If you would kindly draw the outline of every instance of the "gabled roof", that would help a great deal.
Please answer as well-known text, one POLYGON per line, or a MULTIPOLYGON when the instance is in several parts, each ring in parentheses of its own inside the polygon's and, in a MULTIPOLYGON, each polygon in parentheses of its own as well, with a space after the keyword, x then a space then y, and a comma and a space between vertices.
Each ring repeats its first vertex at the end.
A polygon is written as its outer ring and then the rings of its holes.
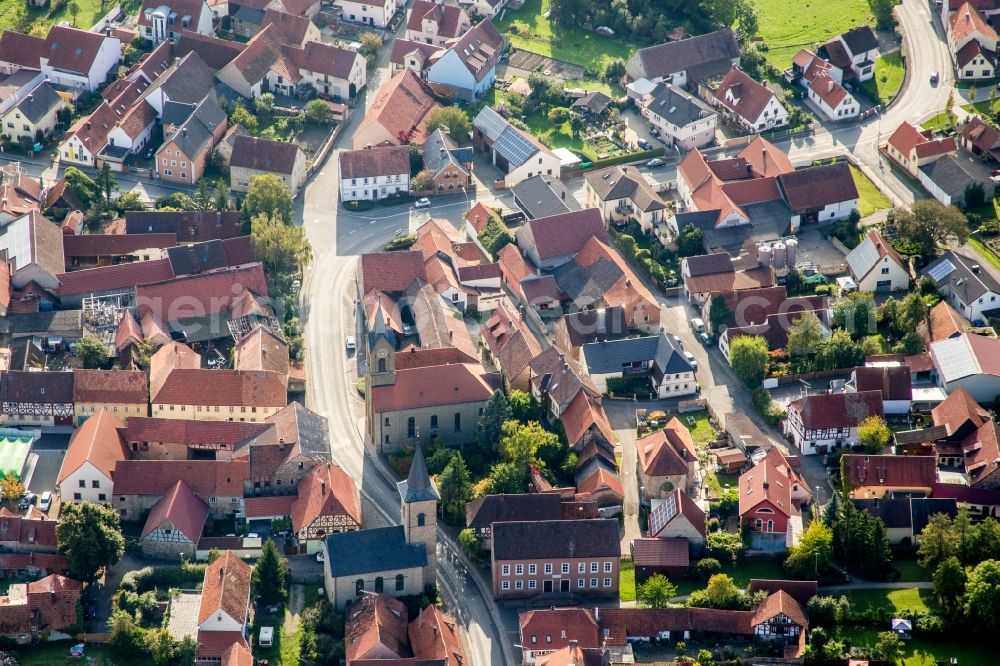
POLYGON ((746 121, 752 123, 756 122, 771 101, 775 97, 774 93, 765 86, 750 77, 740 68, 733 66, 713 93, 717 100, 746 121))
POLYGON ((686 538, 637 538, 632 541, 632 554, 635 567, 687 567, 689 563, 689 544, 686 538))
POLYGON ((414 0, 407 19, 407 29, 423 33, 423 21, 431 21, 436 25, 438 38, 459 38, 463 22, 468 25, 468 18, 464 10, 457 5, 450 5, 429 0, 414 0))
POLYGON ((998 39, 997 32, 984 18, 980 12, 967 1, 955 12, 948 17, 950 38, 953 43, 960 43, 969 37, 977 33, 984 39, 995 43, 998 39))
POLYGON ((213 497, 243 497, 243 483, 248 477, 248 460, 235 458, 231 460, 119 460, 115 465, 115 484, 114 491, 115 495, 162 496, 168 493, 177 480, 182 480, 201 498, 207 500, 213 497))
POLYGON ((126 233, 131 234, 138 233, 171 232, 177 236, 178 242, 185 243, 230 238, 244 235, 241 211, 155 211, 131 211, 126 213, 126 233))
POLYGON ((88 75, 97 57, 100 50, 107 39, 111 39, 100 33, 90 32, 62 25, 58 25, 50 28, 47 38, 47 46, 43 55, 48 59, 48 65, 55 69, 83 75, 88 75))
POLYGON ((489 106, 484 106, 473 120, 473 127, 489 140, 494 151, 503 158, 513 167, 520 167, 540 152, 551 154, 549 150, 528 133, 516 128, 489 106))
POLYGON ((95 403, 148 404, 148 383, 146 371, 81 369, 73 369, 73 402, 78 403, 95 403))
POLYGON ((412 53, 416 53, 416 57, 421 64, 440 49, 437 46, 423 42, 397 38, 393 42, 389 61, 396 65, 403 66, 407 66, 406 57, 412 53))
POLYGON ((62 99, 51 85, 43 81, 36 86, 14 106, 18 111, 33 123, 36 123, 43 118, 51 111, 62 103, 62 99))
POLYGON ((939 290, 954 293, 966 304, 974 303, 981 297, 989 293, 1000 294, 1000 283, 990 271, 981 269, 981 260, 953 250, 947 250, 922 270, 921 274, 931 278, 939 290))
POLYGON ((382 594, 365 594, 348 608, 345 626, 345 650, 347 659, 351 662, 368 657, 386 657, 386 651, 397 657, 407 658, 411 655, 407 638, 408 619, 406 606, 398 600, 390 596, 382 594))
POLYGON ((772 459, 765 458, 756 465, 740 475, 738 484, 740 516, 746 516, 756 507, 766 501, 776 510, 787 516, 797 515, 799 510, 792 503, 792 476, 789 468, 775 464, 772 459))
POLYGON ((231 167, 238 167, 287 175, 292 175, 297 158, 301 153, 301 149, 294 143, 268 140, 244 135, 235 136, 230 163, 231 167))
POLYGON ((265 10, 261 28, 265 28, 272 25, 277 27, 286 44, 300 45, 304 40, 312 23, 310 19, 304 16, 292 14, 269 7, 265 10))
POLYGON ((426 551, 421 543, 410 543, 406 541, 403 525, 386 527, 370 528, 348 532, 332 533, 327 536, 325 543, 328 565, 334 578, 389 571, 394 572, 405 569, 425 567, 427 563, 426 551))
POLYGON ((557 520, 561 518, 560 497, 556 493, 526 493, 524 494, 509 494, 487 495, 466 504, 466 518, 467 526, 476 530, 490 529, 493 524, 502 522, 523 521, 557 520))
POLYGON ((87 419, 74 433, 62 463, 58 479, 60 483, 86 463, 90 463, 108 479, 113 479, 116 464, 127 458, 127 452, 117 429, 124 427, 124 423, 103 409, 87 419))
POLYGON ((867 416, 883 416, 882 391, 860 391, 855 393, 842 393, 810 395, 792 402, 788 407, 798 412, 805 430, 823 430, 831 428, 856 428, 867 416))
MULTIPOLYGON (((261 81, 274 66, 279 65, 286 59, 280 47, 285 39, 277 25, 269 25, 258 32, 249 40, 245 49, 234 58, 230 62, 226 67, 236 70, 249 85, 254 85, 261 81)), ((297 68, 293 76, 298 77, 297 68)))
POLYGON ((945 427, 947 435, 952 436, 962 431, 967 425, 976 430, 991 418, 987 410, 979 406, 964 387, 959 386, 943 401, 931 410, 933 425, 945 427))
POLYGON ((931 343, 930 352, 941 381, 947 384, 969 376, 980 375, 1000 376, 1000 340, 966 333, 956 337, 931 343))
POLYGON ((128 419, 122 435, 126 444, 133 442, 153 442, 174 443, 195 447, 222 447, 235 450, 255 440, 274 427, 271 423, 254 423, 234 421, 207 421, 188 419, 174 419, 132 416, 128 419))
POLYGON ((967 141, 980 150, 988 153, 1000 147, 1000 131, 990 125, 986 124, 979 116, 970 116, 961 129, 961 136, 967 141))
POLYGON ((883 401, 900 400, 910 401, 912 397, 911 378, 910 370, 905 365, 894 366, 858 367, 854 369, 852 379, 855 389, 860 392, 873 390, 881 392, 883 401))
POLYGON ((457 56, 477 81, 481 81, 495 68, 503 51, 504 40, 493 24, 491 19, 487 18, 465 32, 454 44, 449 47, 457 56))
POLYGON ((182 32, 180 40, 173 47, 173 52, 177 57, 182 58, 192 52, 196 52, 210 70, 217 71, 225 67, 246 48, 246 44, 186 30, 182 32))
POLYGON ((956 150, 955 141, 953 137, 938 139, 930 139, 908 122, 904 121, 897 128, 888 139, 889 144, 905 157, 909 158, 911 151, 916 151, 917 159, 950 153, 956 150))
POLYGON ((337 465, 329 463, 321 463, 312 468, 299 482, 297 486, 298 497, 291 507, 292 529, 298 532, 308 527, 320 516, 348 516, 360 527, 362 516, 356 488, 352 479, 337 465))
POLYGON ((380 87, 362 123, 361 128, 376 123, 382 126, 393 139, 402 143, 421 144, 426 136, 425 119, 430 112, 440 107, 426 83, 412 70, 404 69, 380 87))
POLYGON ((786 202, 793 213, 813 209, 821 209, 830 204, 847 202, 858 199, 858 193, 848 162, 810 167, 779 175, 778 180, 786 202))
POLYGON ((580 251, 592 237, 606 243, 608 239, 603 220, 599 209, 589 208, 528 221, 517 233, 519 246, 523 243, 534 248, 541 262, 573 255, 580 251))
POLYGON ((652 91, 648 100, 643 99, 640 103, 649 111, 678 127, 684 127, 715 114, 711 107, 681 88, 668 84, 662 83, 656 85, 652 91))
POLYGON ((204 623, 213 613, 221 610, 241 624, 245 623, 248 617, 252 567, 240 559, 230 551, 225 551, 219 558, 206 567, 202 591, 202 595, 198 618, 199 625, 204 623))
POLYGON ((432 604, 420 611, 417 618, 410 623, 408 631, 411 649, 415 658, 421 660, 446 660, 444 666, 461 666, 465 661, 465 655, 457 623, 455 619, 432 604))
POLYGON ((936 456, 863 455, 859 454, 845 454, 841 460, 843 481, 849 488, 880 485, 898 487, 930 487, 936 482, 936 456))
POLYGON ((396 175, 409 175, 410 168, 408 147, 404 145, 366 148, 357 150, 347 150, 339 152, 340 176, 341 180, 367 178, 396 175))
POLYGON ((660 537, 671 523, 679 516, 683 516, 689 523, 693 527, 704 537, 706 533, 706 517, 704 511, 680 488, 676 488, 673 492, 652 510, 649 517, 649 537, 660 537))
POLYGON ((851 54, 856 56, 878 48, 878 40, 876 34, 869 25, 861 25, 853 27, 840 35, 840 38, 851 52, 851 54))
POLYGON ((140 537, 145 538, 162 526, 164 522, 169 522, 176 530, 190 541, 196 544, 199 540, 204 529, 208 513, 208 505, 196 495, 193 491, 182 479, 178 479, 170 491, 156 502, 151 508, 140 537))
POLYGON ((48 44, 46 39, 5 29, 0 37, 0 62, 9 63, 36 70, 40 70, 40 57, 46 57, 48 44))
POLYGON ((487 400, 493 392, 493 385, 480 364, 454 364, 399 370, 395 373, 395 384, 370 388, 375 412, 389 412, 444 405, 452 405, 470 402, 481 402, 487 400))
POLYGON ((569 446, 574 448, 581 442, 588 431, 592 428, 596 428, 610 444, 615 441, 615 436, 602 405, 591 398, 584 392, 579 392, 568 405, 562 415, 561 419, 569 446))
POLYGON ((655 477, 661 476, 688 475, 689 466, 697 460, 697 452, 689 430, 675 416, 662 429, 649 434, 637 440, 636 445, 640 464, 647 475, 655 477))
POLYGON ((780 615, 784 615, 793 623, 804 629, 808 626, 808 620, 803 606, 784 590, 779 590, 767 597, 763 604, 755 608, 752 622, 754 626, 764 623, 780 615))
POLYGON ((676 72, 684 71, 720 60, 731 60, 740 57, 741 52, 733 31, 727 28, 718 31, 638 50, 633 56, 631 61, 637 62, 644 78, 651 79, 662 78, 676 72))
POLYGON ((866 235, 862 241, 847 255, 846 260, 853 276, 858 281, 864 278, 881 263, 883 259, 887 257, 901 268, 907 271, 908 265, 891 245, 883 239, 877 230, 871 229, 866 235))
POLYGON ((641 211, 646 212, 665 209, 666 205, 650 186, 647 180, 637 171, 630 171, 628 167, 612 166, 605 169, 587 173, 585 177, 588 183, 602 201, 612 201, 622 199, 629 199, 641 211))

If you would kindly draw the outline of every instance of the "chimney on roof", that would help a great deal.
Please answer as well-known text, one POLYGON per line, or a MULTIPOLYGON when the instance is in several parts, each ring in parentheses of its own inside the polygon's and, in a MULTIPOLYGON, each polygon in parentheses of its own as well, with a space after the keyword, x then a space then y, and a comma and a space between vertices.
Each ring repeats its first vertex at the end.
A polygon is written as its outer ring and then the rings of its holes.
POLYGON ((325 497, 327 493, 326 481, 321 481, 321 495, 325 497))

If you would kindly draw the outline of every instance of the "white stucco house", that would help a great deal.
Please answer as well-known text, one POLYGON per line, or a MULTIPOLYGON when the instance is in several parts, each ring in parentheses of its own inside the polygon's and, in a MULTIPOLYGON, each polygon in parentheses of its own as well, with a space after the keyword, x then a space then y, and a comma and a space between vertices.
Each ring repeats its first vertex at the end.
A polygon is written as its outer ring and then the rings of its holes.
POLYGON ((409 189, 409 177, 410 167, 408 145, 367 148, 341 152, 339 156, 340 172, 340 195, 342 201, 375 200, 399 193, 407 193, 409 189))
POLYGON ((104 409, 86 420, 73 434, 63 461, 56 484, 63 502, 77 502, 86 501, 98 503, 108 503, 113 493, 113 474, 116 463, 127 458, 127 451, 118 434, 117 428, 125 428, 122 422, 104 409))
POLYGON ((117 68, 121 55, 121 41, 117 38, 64 26, 54 26, 49 33, 46 48, 39 61, 41 71, 51 84, 93 92, 109 79, 113 69, 117 68))
POLYGON ((858 427, 865 418, 872 415, 883 416, 884 412, 881 392, 877 391, 854 392, 810 395, 791 402, 788 407, 784 433, 791 436, 793 444, 805 455, 825 453, 858 443, 858 427))
POLYGON ((877 292, 908 290, 910 281, 908 264, 889 243, 884 240, 877 230, 872 229, 858 245, 847 255, 846 260, 852 277, 859 291, 877 292))
POLYGON ((964 317, 973 323, 986 321, 986 312, 1000 308, 1000 282, 988 271, 982 268, 980 258, 949 250, 921 271, 921 275, 929 277, 947 302, 964 317))
POLYGON ((938 384, 949 394, 962 386, 977 403, 990 406, 1000 393, 1000 340, 974 334, 964 333, 955 337, 930 343, 929 352, 936 371, 938 384))
MULTIPOLYGON (((648 92, 638 95, 635 100, 640 112, 656 129, 667 143, 676 147, 685 152, 710 145, 714 142, 719 116, 706 104, 681 88, 664 83, 657 84, 648 92)), ((631 90, 644 90, 643 86, 633 86, 631 90)))
POLYGON ((716 89, 710 93, 716 107, 720 109, 729 120, 737 124, 745 131, 751 134, 788 125, 789 113, 780 102, 774 92, 750 77, 738 67, 733 66, 716 89))
POLYGON ((460 38, 443 51, 432 56, 426 79, 429 83, 442 85, 454 90, 456 98, 468 101, 476 100, 492 87, 496 79, 496 67, 504 49, 504 39, 493 25, 492 20, 486 19, 470 29, 460 38))
POLYGON ((341 0, 337 3, 342 9, 342 19, 347 21, 365 24, 380 28, 385 28, 397 11, 398 7, 397 0, 341 0))

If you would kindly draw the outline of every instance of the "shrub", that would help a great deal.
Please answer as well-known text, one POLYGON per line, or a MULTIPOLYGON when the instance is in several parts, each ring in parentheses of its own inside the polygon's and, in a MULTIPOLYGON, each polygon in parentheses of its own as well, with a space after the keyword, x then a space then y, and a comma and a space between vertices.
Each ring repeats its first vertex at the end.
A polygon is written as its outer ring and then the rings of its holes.
POLYGON ((816 624, 839 625, 851 618, 851 605, 846 596, 837 597, 824 595, 817 595, 808 602, 809 617, 816 624))
POLYGON ((722 567, 718 559, 710 557, 704 558, 697 562, 695 566, 695 574, 701 579, 706 581, 713 575, 720 572, 722 567))
POLYGON ((739 534, 734 534, 726 532, 715 532, 708 535, 706 543, 706 551, 711 558, 722 559, 735 563, 739 557, 743 554, 744 546, 742 539, 739 534))

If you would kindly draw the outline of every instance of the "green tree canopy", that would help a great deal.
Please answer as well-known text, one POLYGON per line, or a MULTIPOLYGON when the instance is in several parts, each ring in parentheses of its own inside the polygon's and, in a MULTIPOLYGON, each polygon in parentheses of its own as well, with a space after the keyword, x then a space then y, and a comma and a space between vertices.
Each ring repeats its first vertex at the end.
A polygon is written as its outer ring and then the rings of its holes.
POLYGON ((758 386, 765 376, 767 366, 769 349, 766 339, 760 336, 754 336, 740 335, 731 341, 729 349, 730 357, 730 364, 737 377, 749 386, 758 386))
POLYGON ((84 581, 93 581, 103 569, 116 564, 124 553, 124 538, 121 531, 118 512, 112 507, 85 501, 63 504, 56 528, 57 546, 58 553, 66 557, 71 577, 84 581))
POLYGON ((482 415, 479 420, 479 431, 477 435, 481 445, 493 449, 499 448, 503 425, 512 418, 512 411, 507 398, 502 390, 496 389, 484 405, 482 415))
POLYGON ((449 106, 436 109, 427 115, 425 126, 429 132, 442 128, 446 129, 450 137, 460 146, 467 144, 471 138, 472 126, 468 116, 462 109, 456 106, 449 106))
POLYGON ((934 593, 938 606, 948 615, 954 615, 960 610, 966 586, 966 575, 964 567, 955 556, 943 560, 933 572, 934 593))
POLYGON ((278 175, 266 174, 251 177, 247 194, 243 203, 244 213, 247 219, 253 219, 259 215, 264 214, 270 217, 277 217, 287 224, 292 223, 292 197, 287 187, 278 175))
POLYGON ((986 560, 977 565, 969 575, 966 587, 965 611, 968 618, 985 628, 997 627, 1000 622, 1000 561, 994 560, 986 560))
POLYGON ((331 109, 329 105, 325 100, 319 99, 313 99, 306 104, 305 111, 305 117, 306 121, 312 124, 324 126, 328 126, 334 124, 334 117, 331 109))
POLYGON ((803 577, 808 574, 818 576, 827 566, 832 558, 833 550, 833 531, 820 520, 813 520, 802 535, 798 544, 791 548, 784 564, 785 568, 797 576, 803 577))
POLYGON ((884 418, 878 415, 871 415, 863 420, 858 427, 858 431, 859 441, 866 451, 870 453, 882 453, 892 440, 892 433, 887 424, 884 418))
POLYGON ((669 606, 670 599, 677 595, 677 587, 662 574, 654 574, 648 578, 642 584, 637 587, 636 593, 636 597, 644 607, 651 608, 665 608, 669 606))
POLYGON ((838 328, 826 339, 820 344, 816 358, 819 369, 828 370, 855 367, 863 362, 863 352, 860 346, 846 330, 838 328))
POLYGON ((807 312, 792 323, 788 333, 787 350, 790 356, 808 356, 814 354, 823 339, 823 329, 822 324, 816 315, 812 312, 807 312))
POLYGON ((928 522, 919 535, 918 560, 921 566, 934 571, 941 562, 955 555, 958 551, 958 539, 952 528, 952 518, 946 514, 936 513, 929 517, 928 522))
POLYGON ((833 524, 833 553, 836 561, 853 573, 871 580, 878 580, 888 571, 892 561, 892 556, 885 526, 881 519, 872 515, 866 511, 857 509, 852 503, 846 502, 843 506, 838 517, 833 524))
POLYGON ((498 216, 491 216, 487 222, 477 235, 477 239, 490 256, 496 258, 499 251, 506 245, 513 242, 513 239, 508 228, 498 216))
POLYGON ((742 609, 746 604, 745 595, 738 587, 731 576, 722 573, 713 575, 709 579, 705 589, 694 592, 690 597, 690 606, 724 609, 742 609))
POLYGON ((896 208, 892 210, 900 239, 907 241, 916 247, 922 258, 929 261, 937 255, 939 247, 952 243, 963 244, 968 237, 969 229, 966 217, 959 209, 953 206, 946 207, 933 199, 921 199, 912 204, 909 208, 896 208))
POLYGON ((557 435, 544 429, 539 422, 533 421, 523 424, 517 421, 511 420, 503 423, 500 444, 501 455, 503 460, 526 470, 529 465, 537 465, 544 466, 539 456, 539 449, 560 445, 557 435))
POLYGON ((466 503, 472 499, 472 491, 471 476, 461 452, 455 451, 438 479, 442 507, 445 513, 453 517, 463 517, 466 503))
POLYGON ((539 420, 542 416, 542 411, 540 405, 530 393, 519 389, 512 390, 507 398, 510 405, 513 419, 525 423, 532 420, 539 420))
POLYGON ((510 462, 502 462, 493 465, 490 469, 487 486, 489 494, 517 494, 527 492, 528 476, 526 469, 510 462))
POLYGON ((251 233, 256 253, 269 272, 280 273, 293 273, 302 269, 312 258, 311 246, 303 227, 287 224, 278 216, 261 213, 251 218, 251 233))
POLYGON ((723 325, 729 320, 731 314, 728 307, 725 297, 721 295, 717 295, 711 301, 709 313, 709 321, 712 331, 717 335, 721 334, 723 325))
POLYGON ((108 353, 106 345, 95 337, 86 335, 78 341, 76 349, 76 354, 85 369, 99 369, 108 361, 108 353))
POLYGON ((859 340, 866 336, 877 332, 876 317, 876 309, 872 293, 856 291, 837 301, 833 308, 833 322, 835 327, 846 330, 855 340, 859 340))
POLYGON ((681 229, 677 240, 678 250, 678 254, 682 257, 689 257, 704 254, 705 250, 702 230, 691 224, 686 224, 681 229))
POLYGON ((268 539, 264 543, 260 556, 254 566, 252 577, 252 585, 253 593, 259 604, 266 606, 284 604, 287 599, 288 591, 289 567, 287 559, 280 553, 272 540, 268 539))

